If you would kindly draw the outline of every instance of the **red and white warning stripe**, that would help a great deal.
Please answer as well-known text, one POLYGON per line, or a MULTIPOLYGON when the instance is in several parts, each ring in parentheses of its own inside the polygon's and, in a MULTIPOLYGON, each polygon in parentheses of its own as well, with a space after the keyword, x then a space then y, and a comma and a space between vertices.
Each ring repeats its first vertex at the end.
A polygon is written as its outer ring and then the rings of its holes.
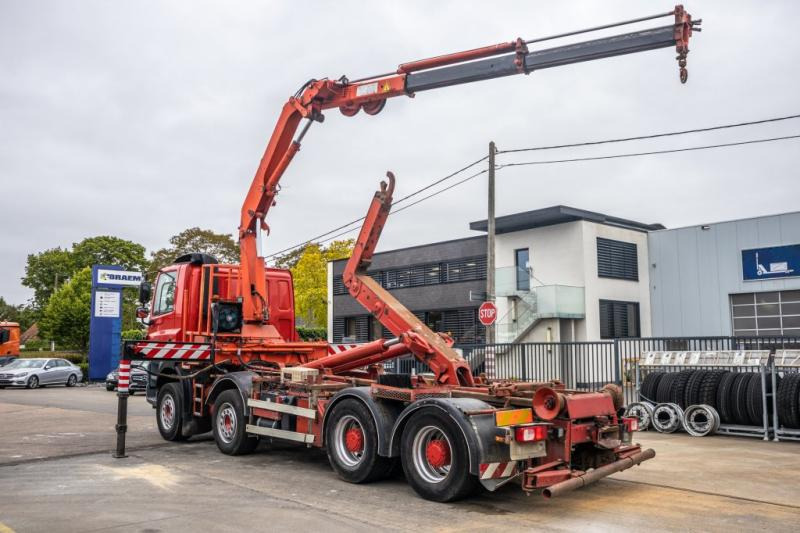
POLYGON ((517 468, 517 464, 516 460, 511 462, 506 462, 484 463, 479 465, 480 479, 494 479, 510 477, 516 473, 517 468))
POLYGON ((206 360, 210 359, 211 353, 211 346, 207 344, 146 342, 134 344, 133 350, 147 359, 198 360, 206 360))
POLYGON ((118 375, 118 393, 128 393, 129 386, 130 382, 130 370, 131 366, 129 360, 124 360, 124 359, 120 361, 118 375))
POLYGON ((346 351, 355 348, 359 346, 359 344, 328 344, 327 352, 332 355, 346 351))

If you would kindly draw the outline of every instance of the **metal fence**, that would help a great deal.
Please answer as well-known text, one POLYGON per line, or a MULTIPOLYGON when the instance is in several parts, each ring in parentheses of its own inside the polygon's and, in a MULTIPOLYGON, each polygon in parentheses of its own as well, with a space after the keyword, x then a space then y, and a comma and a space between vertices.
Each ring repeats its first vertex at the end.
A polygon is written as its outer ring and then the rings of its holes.
MULTIPOLYGON (((773 354, 776 349, 800 349, 800 337, 763 337, 677 337, 625 338, 594 342, 544 342, 505 344, 462 344, 454 346, 460 349, 476 375, 484 373, 487 354, 493 353, 495 358, 495 377, 502 379, 515 379, 531 381, 560 380, 569 388, 581 390, 597 390, 607 383, 615 383, 623 387, 626 402, 635 401, 635 380, 636 364, 645 351, 696 351, 700 352, 730 350, 770 350, 773 354)), ((430 371, 427 366, 412 358, 403 358, 385 364, 387 371, 401 373, 422 373, 430 371)))

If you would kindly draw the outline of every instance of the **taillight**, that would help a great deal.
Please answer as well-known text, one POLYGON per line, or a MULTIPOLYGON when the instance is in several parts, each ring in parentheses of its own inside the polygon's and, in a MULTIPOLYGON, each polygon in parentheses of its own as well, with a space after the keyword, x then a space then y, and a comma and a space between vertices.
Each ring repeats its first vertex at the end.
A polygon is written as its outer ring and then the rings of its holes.
POLYGON ((624 417, 623 422, 625 426, 625 431, 629 432, 639 431, 639 423, 638 418, 634 417, 624 417))
POLYGON ((515 440, 518 442, 534 442, 544 440, 547 438, 548 429, 547 425, 540 424, 538 425, 532 425, 520 426, 515 428, 515 440))

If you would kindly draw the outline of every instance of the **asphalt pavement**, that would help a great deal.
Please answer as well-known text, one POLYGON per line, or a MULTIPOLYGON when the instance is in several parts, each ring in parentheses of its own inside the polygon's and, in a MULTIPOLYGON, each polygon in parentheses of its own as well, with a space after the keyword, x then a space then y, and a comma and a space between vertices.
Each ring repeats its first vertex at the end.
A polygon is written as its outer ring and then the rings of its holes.
POLYGON ((223 456, 207 436, 185 443, 165 443, 158 435, 153 411, 140 395, 132 397, 128 459, 112 459, 116 395, 95 387, 72 389, 46 389, 39 391, 0 391, 0 531, 124 531, 128 532, 281 530, 368 531, 483 531, 501 529, 520 531, 747 531, 751 530, 796 531, 800 518, 800 443, 776 443, 729 437, 692 438, 684 435, 639 434, 639 441, 658 450, 655 460, 560 498, 547 501, 538 495, 527 496, 513 485, 454 504, 437 504, 420 499, 400 477, 367 485, 352 485, 342 482, 329 468, 324 452, 287 445, 262 445, 255 454, 241 457, 223 456))

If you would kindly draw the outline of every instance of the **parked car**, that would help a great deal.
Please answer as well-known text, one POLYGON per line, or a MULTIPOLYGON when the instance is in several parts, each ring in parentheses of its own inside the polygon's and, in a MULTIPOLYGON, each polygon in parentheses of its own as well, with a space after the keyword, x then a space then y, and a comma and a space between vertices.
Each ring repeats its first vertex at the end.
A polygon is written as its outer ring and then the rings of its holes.
MULTIPOLYGON (((148 375, 147 370, 150 362, 148 361, 137 363, 131 367, 131 374, 129 384, 129 391, 132 395, 136 391, 142 391, 146 390, 148 375)), ((114 391, 118 385, 118 379, 119 369, 117 368, 108 374, 105 381, 107 391, 114 391)))
POLYGON ((68 387, 72 387, 82 380, 83 375, 81 369, 76 365, 64 359, 30 358, 20 358, 5 366, 0 369, 0 389, 9 386, 19 386, 34 389, 40 386, 63 384, 68 387))
POLYGON ((11 363, 17 359, 17 356, 8 355, 6 356, 0 356, 0 367, 3 367, 11 363))

